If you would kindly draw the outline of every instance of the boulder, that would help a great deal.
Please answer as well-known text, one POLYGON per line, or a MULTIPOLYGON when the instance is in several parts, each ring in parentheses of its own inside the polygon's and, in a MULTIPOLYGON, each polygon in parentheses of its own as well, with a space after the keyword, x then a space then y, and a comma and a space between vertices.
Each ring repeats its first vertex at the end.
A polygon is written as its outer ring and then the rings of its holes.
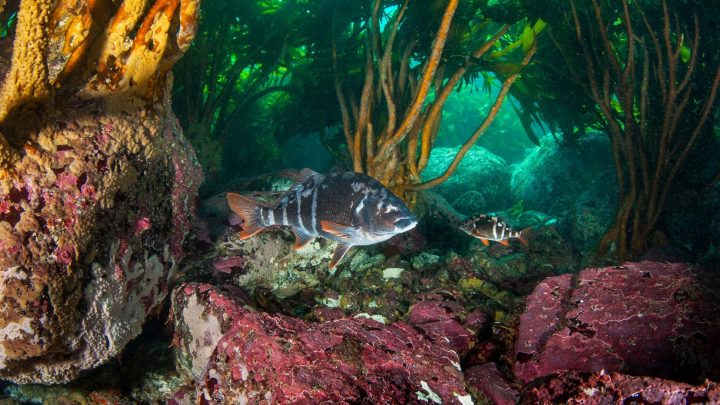
MULTIPOLYGON (((458 210, 467 216, 487 211, 507 208, 513 203, 510 192, 510 169, 505 160, 493 154, 486 149, 478 146, 473 146, 467 153, 451 177, 433 190, 449 201, 458 210)), ((438 147, 432 150, 429 162, 422 174, 422 179, 427 180, 441 175, 450 164, 460 148, 438 147)))
POLYGON ((611 153, 609 140, 604 134, 592 133, 581 139, 576 147, 558 145, 552 136, 545 136, 541 141, 541 147, 536 149, 514 168, 511 181, 512 199, 523 200, 525 208, 559 216, 568 211, 581 194, 587 190, 592 189, 614 197, 618 191, 615 182, 614 164, 611 153))
POLYGON ((594 255, 598 243, 615 219, 615 212, 616 202, 613 194, 608 194, 606 190, 590 189, 580 194, 562 219, 562 227, 574 247, 584 256, 588 257, 594 255))
POLYGON ((255 312, 215 287, 202 284, 186 284, 173 291, 173 308, 176 331, 175 345, 180 364, 197 381, 196 392, 198 399, 207 403, 271 402, 282 403, 354 402, 361 401, 376 403, 403 401, 437 403, 468 403, 472 399, 465 391, 458 355, 447 346, 430 341, 412 327, 402 322, 386 325, 367 318, 343 318, 318 324, 277 314, 255 312))
POLYGON ((717 383, 706 381, 700 385, 694 385, 658 378, 628 375, 615 372, 609 373, 602 371, 588 375, 573 371, 550 376, 535 382, 525 387, 518 403, 523 404, 556 403, 591 404, 620 404, 631 403, 654 404, 683 404, 694 403, 715 404, 720 403, 720 387, 717 383))
POLYGON ((184 254, 184 244, 194 225, 195 198, 202 174, 191 146, 187 143, 171 109, 169 69, 192 41, 198 9, 197 0, 170 1, 164 7, 95 8, 84 2, 56 2, 23 0, 6 5, 4 13, 17 13, 17 25, 11 34, 13 53, 0 93, 0 378, 22 383, 58 383, 74 379, 78 374, 120 354, 128 341, 138 335, 146 318, 166 296, 168 282, 184 254))
POLYGON ((506 379, 501 373, 495 363, 489 362, 484 364, 471 367, 465 371, 466 380, 470 389, 476 391, 478 396, 482 396, 488 399, 497 405, 511 405, 516 404, 519 398, 518 392, 506 379))
POLYGON ((520 319, 518 337, 515 345, 514 374, 525 382, 557 372, 572 370, 592 373, 604 370, 696 382, 708 378, 717 380, 720 375, 720 305, 716 300, 719 290, 708 281, 710 272, 687 264, 649 261, 643 261, 618 267, 588 268, 575 275, 569 274, 548 278, 539 284, 527 299, 527 307, 520 319))
MULTIPOLYGON (((459 318, 464 311, 462 306, 454 301, 444 300, 445 301, 433 300, 419 302, 410 307, 408 314, 407 322, 415 327, 419 330, 429 339, 437 345, 442 345, 446 344, 456 352, 462 359, 475 344, 475 333, 464 326, 459 318)), ((485 319, 481 319, 478 326, 482 328, 486 322, 485 319)))

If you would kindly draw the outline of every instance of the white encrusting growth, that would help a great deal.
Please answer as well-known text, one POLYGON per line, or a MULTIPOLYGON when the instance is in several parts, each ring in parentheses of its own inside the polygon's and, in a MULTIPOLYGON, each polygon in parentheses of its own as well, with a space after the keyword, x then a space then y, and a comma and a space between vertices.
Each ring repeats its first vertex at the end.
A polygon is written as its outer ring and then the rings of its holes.
POLYGON ((399 278, 404 269, 400 268, 387 268, 383 270, 383 279, 390 279, 399 278))
POLYGON ((442 403, 442 401, 438 394, 431 390, 427 382, 425 381, 421 381, 421 386, 426 393, 424 393, 421 391, 417 391, 416 393, 420 401, 427 402, 432 401, 433 403, 440 404, 442 403))
POLYGON ((472 395, 467 394, 462 396, 456 393, 453 393, 456 398, 460 403, 462 405, 473 405, 475 404, 471 396, 472 395))

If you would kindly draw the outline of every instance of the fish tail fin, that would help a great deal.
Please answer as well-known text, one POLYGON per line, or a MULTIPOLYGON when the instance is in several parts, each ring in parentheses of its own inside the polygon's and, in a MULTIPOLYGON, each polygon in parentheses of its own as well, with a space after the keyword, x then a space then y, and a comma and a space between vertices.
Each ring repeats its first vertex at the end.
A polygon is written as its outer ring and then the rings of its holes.
POLYGON ((523 245, 527 247, 529 243, 528 240, 529 235, 530 235, 533 230, 532 225, 521 230, 517 238, 523 245))
POLYGON ((240 239, 246 239, 256 234, 265 227, 260 222, 260 204, 255 200, 251 198, 237 194, 228 192, 227 197, 228 204, 231 210, 241 217, 242 221, 242 229, 239 234, 240 239))

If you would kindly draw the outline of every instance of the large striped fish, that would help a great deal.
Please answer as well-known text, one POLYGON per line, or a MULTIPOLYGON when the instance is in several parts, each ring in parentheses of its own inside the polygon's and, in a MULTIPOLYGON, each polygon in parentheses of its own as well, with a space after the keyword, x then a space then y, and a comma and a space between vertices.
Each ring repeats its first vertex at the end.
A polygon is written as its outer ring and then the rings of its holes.
POLYGON ((264 205, 251 198, 233 193, 226 193, 230 208, 243 219, 242 229, 239 235, 241 239, 249 238, 268 226, 281 225, 291 226, 296 239, 294 248, 298 249, 305 245, 313 238, 319 236, 336 241, 338 245, 330 264, 330 268, 334 268, 352 246, 373 244, 384 241, 397 234, 410 230, 417 224, 417 220, 402 200, 373 178, 363 174, 351 172, 320 174, 308 169, 303 169, 299 174, 294 184, 280 200, 271 206, 264 205))
POLYGON ((464 222, 459 226, 461 230, 472 236, 481 240, 484 245, 489 245, 489 241, 495 241, 507 246, 510 239, 516 238, 525 245, 529 244, 527 243, 526 234, 529 228, 524 229, 520 231, 516 231, 509 226, 499 218, 495 216, 489 216, 484 214, 480 214, 470 218, 464 222))

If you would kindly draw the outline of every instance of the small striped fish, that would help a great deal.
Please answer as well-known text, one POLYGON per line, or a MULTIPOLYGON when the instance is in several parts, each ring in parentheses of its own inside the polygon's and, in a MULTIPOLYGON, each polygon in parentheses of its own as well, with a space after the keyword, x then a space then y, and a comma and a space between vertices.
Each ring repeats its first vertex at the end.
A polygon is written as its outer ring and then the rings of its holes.
POLYGON ((395 195, 376 180, 366 175, 352 172, 320 174, 308 169, 303 169, 299 174, 294 184, 279 201, 271 206, 264 205, 251 198, 233 193, 227 193, 228 204, 232 210, 243 219, 242 229, 239 235, 241 239, 249 238, 268 226, 281 225, 291 226, 296 239, 294 248, 298 249, 304 246, 313 238, 318 236, 337 241, 338 246, 330 263, 330 268, 334 268, 352 246, 373 244, 384 241, 395 235, 409 230, 415 227, 417 220, 400 198, 395 195))
POLYGON ((516 231, 510 227, 499 218, 495 216, 489 216, 484 214, 480 214, 468 219, 460 225, 460 229, 472 236, 481 240, 484 245, 488 246, 490 241, 495 241, 507 246, 509 243, 509 239, 515 238, 525 245, 527 245, 526 230, 516 231))

